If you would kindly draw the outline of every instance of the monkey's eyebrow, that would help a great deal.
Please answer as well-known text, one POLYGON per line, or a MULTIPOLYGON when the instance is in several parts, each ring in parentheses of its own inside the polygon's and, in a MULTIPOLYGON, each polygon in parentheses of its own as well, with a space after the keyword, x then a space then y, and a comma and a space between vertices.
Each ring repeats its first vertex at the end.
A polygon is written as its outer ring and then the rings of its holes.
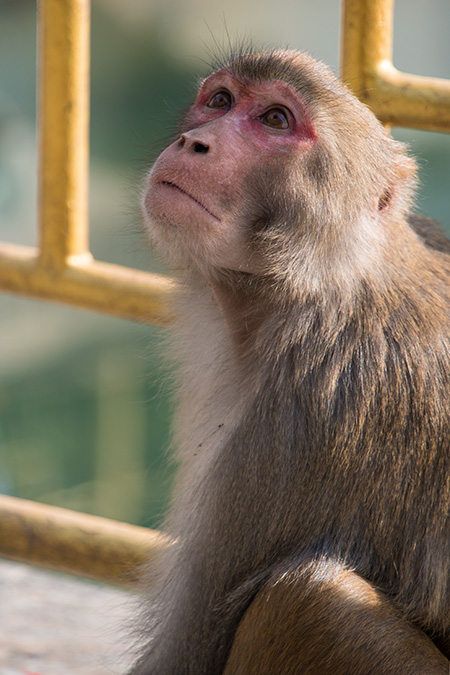
POLYGON ((222 86, 227 89, 232 93, 232 84, 237 82, 228 71, 224 70, 213 74, 204 79, 199 82, 198 92, 197 96, 201 94, 204 89, 207 88, 213 90, 217 86, 222 86))

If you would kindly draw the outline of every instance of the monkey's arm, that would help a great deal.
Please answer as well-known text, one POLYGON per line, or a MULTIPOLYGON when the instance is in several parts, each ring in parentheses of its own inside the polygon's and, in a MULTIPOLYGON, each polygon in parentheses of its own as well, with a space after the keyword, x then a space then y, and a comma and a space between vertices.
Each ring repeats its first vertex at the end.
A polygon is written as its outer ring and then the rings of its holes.
POLYGON ((240 622, 225 670, 224 675, 313 675, 425 675, 448 675, 449 662, 424 633, 403 619, 386 597, 355 573, 334 562, 323 560, 303 563, 278 572, 259 592, 240 622))

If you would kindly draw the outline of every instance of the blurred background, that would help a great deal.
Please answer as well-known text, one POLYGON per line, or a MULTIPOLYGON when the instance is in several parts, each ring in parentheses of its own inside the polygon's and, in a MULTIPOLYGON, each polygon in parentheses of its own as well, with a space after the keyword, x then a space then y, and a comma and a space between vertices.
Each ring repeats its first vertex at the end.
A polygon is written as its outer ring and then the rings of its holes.
MULTIPOLYGON (((170 397, 158 345, 162 330, 71 308, 0 294, 0 492, 149 526, 158 526, 166 505, 172 470, 168 461, 170 397)), ((227 0, 92 0, 91 201, 91 249, 97 259, 150 270, 163 270, 151 253, 142 234, 138 207, 139 185, 145 169, 171 136, 177 114, 191 102, 193 88, 200 74, 207 72, 211 54, 247 38, 258 45, 291 47, 309 51, 339 73, 340 0, 227 0)), ((0 240, 36 245, 36 140, 35 136, 36 8, 33 0, 0 0, 0 240)), ((450 78, 450 3, 446 0, 396 0, 394 64, 403 71, 450 78)), ((422 168, 418 210, 442 222, 450 234, 450 135, 395 128, 393 135, 409 143, 422 168)))

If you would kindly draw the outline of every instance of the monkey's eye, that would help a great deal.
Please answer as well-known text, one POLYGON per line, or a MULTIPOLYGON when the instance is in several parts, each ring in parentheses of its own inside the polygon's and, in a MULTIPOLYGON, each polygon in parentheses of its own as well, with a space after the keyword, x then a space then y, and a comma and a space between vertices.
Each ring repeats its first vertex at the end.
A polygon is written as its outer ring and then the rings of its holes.
POLYGON ((207 105, 207 107, 222 110, 228 110, 231 108, 232 100, 231 94, 227 91, 223 90, 216 93, 212 96, 207 105))
POLYGON ((289 122, 286 113, 282 109, 274 108, 268 111, 261 116, 260 121, 265 125, 275 129, 289 129, 289 122))

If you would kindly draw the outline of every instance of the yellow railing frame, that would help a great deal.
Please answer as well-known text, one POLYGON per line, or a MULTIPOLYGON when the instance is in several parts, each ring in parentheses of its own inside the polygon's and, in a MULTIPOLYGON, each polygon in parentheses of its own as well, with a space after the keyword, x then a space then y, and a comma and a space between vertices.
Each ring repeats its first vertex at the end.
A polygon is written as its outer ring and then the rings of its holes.
MULTIPOLYGON (((39 221, 40 243, 37 249, 0 242, 0 289, 43 299, 59 301, 120 316, 164 325, 170 322, 167 300, 174 282, 165 277, 94 260, 88 246, 87 203, 88 184, 89 52, 90 0, 39 0, 38 33, 39 93, 38 127, 39 145, 39 221)), ((168 545, 162 534, 147 529, 4 496, 0 498, 0 554, 7 557, 126 586, 134 583, 142 561, 168 545)), ((343 0, 342 25, 342 77, 361 99, 368 104, 384 123, 443 131, 450 131, 450 82, 442 79, 419 77, 396 71, 392 61, 393 0, 343 0)))
POLYGON ((439 78, 417 76, 397 71, 392 62, 394 0, 344 0, 342 15, 341 62, 342 77, 359 98, 368 105, 383 123, 393 126, 404 126, 444 132, 450 132, 450 81, 439 78))
POLYGON ((90 32, 90 0, 38 0, 38 135, 39 157, 38 222, 40 240, 38 249, 0 242, 0 289, 49 300, 55 300, 123 317, 163 324, 169 320, 167 297, 173 282, 161 275, 147 273, 94 260, 88 248, 88 160, 90 32))
POLYGON ((140 571, 145 563, 160 551, 167 543, 167 539, 157 531, 65 509, 3 495, 0 499, 0 552, 2 556, 18 561, 78 575, 95 580, 126 587, 138 585, 140 571))

